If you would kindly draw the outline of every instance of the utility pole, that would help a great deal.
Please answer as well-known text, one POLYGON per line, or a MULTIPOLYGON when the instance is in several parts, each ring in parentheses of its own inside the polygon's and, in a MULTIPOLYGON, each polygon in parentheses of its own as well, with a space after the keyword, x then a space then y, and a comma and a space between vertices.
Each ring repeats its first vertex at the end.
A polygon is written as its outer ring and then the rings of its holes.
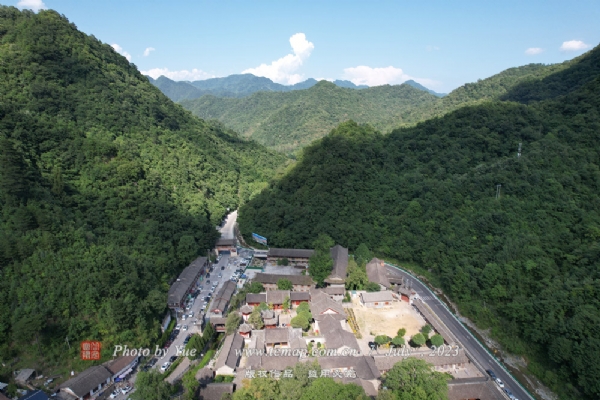
POLYGON ((496 187, 497 188, 496 195, 496 199, 499 199, 500 196, 501 184, 497 184, 496 187))
POLYGON ((522 143, 519 143, 518 152, 518 159, 520 159, 521 155, 522 147, 522 143))

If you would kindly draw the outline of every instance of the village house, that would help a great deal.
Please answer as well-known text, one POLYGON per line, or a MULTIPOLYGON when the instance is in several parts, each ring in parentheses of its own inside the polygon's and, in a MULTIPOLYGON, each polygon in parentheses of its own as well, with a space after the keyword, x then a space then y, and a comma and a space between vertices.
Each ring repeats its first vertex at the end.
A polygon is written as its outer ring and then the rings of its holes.
POLYGON ((251 314, 253 310, 253 307, 249 305, 244 305, 240 308, 240 312, 242 316, 244 322, 247 322, 249 317, 251 314))
POLYGON ((250 338, 251 333, 252 329, 251 325, 247 324, 248 323, 244 323, 240 325, 238 329, 238 333, 245 339, 250 338))
POLYGON ((384 265, 384 261, 376 258, 373 258, 370 262, 366 264, 366 270, 367 276, 369 281, 376 283, 380 285, 381 290, 385 290, 390 289, 391 285, 384 265))
POLYGON ((205 386, 201 387, 199 391, 199 400, 221 400, 224 394, 232 394, 234 390, 234 383, 210 383, 205 386))
POLYGON ((357 354, 360 349, 355 336, 352 332, 345 330, 342 326, 345 322, 335 318, 332 314, 325 314, 319 321, 315 321, 315 331, 317 331, 324 337, 327 350, 337 350, 338 354, 348 352, 345 354, 352 354, 351 350, 355 350, 357 354))
POLYGON ((348 249, 343 247, 339 245, 336 245, 330 249, 330 253, 333 260, 333 266, 331 274, 324 280, 329 286, 338 287, 344 288, 346 278, 348 262, 348 249))
POLYGON ((338 320, 346 320, 346 314, 341 304, 331 299, 324 291, 314 290, 310 292, 311 297, 310 306, 311 313, 314 319, 318 321, 326 315, 331 315, 338 320))
POLYGON ((282 260, 287 259, 290 266, 300 267, 304 268, 308 266, 309 258, 314 254, 314 250, 306 249, 291 249, 273 248, 269 248, 267 255, 267 262, 275 264, 282 260))
POLYGON ((362 305, 369 308, 379 308, 390 307, 393 301, 396 301, 390 291, 381 291, 379 292, 364 292, 360 294, 360 300, 362 305))
POLYGON ((217 293, 212 302, 210 308, 210 317, 221 317, 223 316, 236 289, 236 283, 231 281, 227 281, 221 288, 217 293))
POLYGON ((244 348, 244 339, 241 335, 234 333, 226 337, 214 367, 215 375, 233 375, 240 359, 241 350, 244 348))
POLYGON ((134 367, 138 364, 139 356, 122 356, 118 357, 114 360, 107 362, 105 366, 112 375, 111 380, 115 382, 118 382, 124 379, 132 372, 134 367))
POLYGON ((105 366, 100 365, 98 366, 94 366, 87 369, 60 385, 60 391, 63 399, 76 399, 83 400, 95 395, 104 388, 111 383, 113 375, 105 366))
POLYGON ((215 249, 216 253, 219 254, 231 254, 232 256, 236 256, 237 254, 236 239, 231 239, 221 238, 216 242, 215 249))
POLYGON ((210 322, 213 326, 214 327, 216 332, 220 332, 221 333, 226 331, 225 325, 227 319, 224 317, 210 317, 210 322))
POLYGON ((495 383, 486 377, 482 378, 455 379, 448 382, 448 400, 468 400, 475 399, 498 400, 504 400, 506 399, 495 383))
POLYGON ((273 312, 272 310, 265 310, 261 311, 261 316, 263 320, 264 324, 264 328, 269 330, 277 328, 278 322, 278 315, 273 312))
POLYGON ((168 307, 177 310, 183 309, 188 296, 194 289, 198 280, 205 270, 208 265, 207 258, 205 257, 199 257, 183 270, 175 282, 171 286, 168 293, 168 307))
POLYGON ((289 275, 275 274, 257 273, 253 279, 254 282, 258 282, 262 284, 266 291, 274 290, 278 290, 277 283, 280 279, 286 279, 292 282, 292 291, 302 291, 306 292, 315 287, 315 283, 310 276, 306 275, 289 275))

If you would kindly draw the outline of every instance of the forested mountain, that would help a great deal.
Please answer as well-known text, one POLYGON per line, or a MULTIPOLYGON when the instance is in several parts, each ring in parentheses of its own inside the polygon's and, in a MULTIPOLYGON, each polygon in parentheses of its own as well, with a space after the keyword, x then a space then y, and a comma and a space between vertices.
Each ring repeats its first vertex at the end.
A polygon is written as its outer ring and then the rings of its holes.
POLYGON ((415 88, 429 93, 437 97, 443 97, 447 95, 446 93, 438 93, 425 87, 417 82, 413 80, 408 80, 404 82, 404 83, 409 85, 415 88))
POLYGON ((396 130, 384 136, 368 126, 346 121, 321 140, 305 148, 291 172, 240 209, 239 220, 243 235, 255 232, 268 238, 271 246, 307 248, 318 234, 327 233, 339 244, 353 248, 364 242, 380 255, 420 265, 431 274, 463 312, 492 333, 509 351, 527 356, 528 369, 566 399, 600 398, 600 185, 600 47, 566 65, 553 66, 557 71, 548 76, 543 67, 529 66, 531 81, 511 88, 491 88, 497 95, 527 104, 495 101, 463 108, 413 127, 396 130), (522 142, 522 156, 517 158, 518 144, 522 142))
MULTIPOLYGON (((245 97, 257 92, 286 92, 307 89, 317 84, 317 80, 311 78, 294 85, 284 85, 276 83, 269 79, 264 77, 260 77, 250 74, 238 74, 225 77, 188 82, 184 81, 174 81, 164 76, 161 76, 155 80, 148 76, 149 81, 156 86, 166 95, 174 101, 179 101, 187 99, 195 99, 207 94, 211 94, 220 97, 245 97)), ((336 80, 334 82, 337 86, 354 89, 363 89, 369 87, 364 85, 358 86, 349 81, 336 80)))
MULTIPOLYGON (((325 135, 339 123, 351 119, 359 123, 368 123, 385 134, 396 128, 410 126, 433 117, 440 116, 464 106, 478 104, 486 101, 503 99, 513 87, 518 85, 533 84, 554 73, 561 71, 578 62, 578 58, 556 65, 531 64, 506 70, 489 78, 461 86, 447 95, 436 93, 413 81, 408 81, 401 85, 384 85, 356 91, 343 90, 325 82, 301 92, 277 93, 257 93, 248 97, 235 99, 206 96, 193 100, 181 101, 182 105, 201 118, 219 120, 228 127, 273 149, 286 152, 292 152, 325 135)), ((519 86, 521 92, 526 86, 519 86)))
POLYGON ((2 6, 0 10, 0 227, 0 339, 1 377, 24 364, 37 370, 78 359, 79 340, 101 340, 108 355, 114 343, 148 347, 159 333, 159 320, 164 316, 168 283, 197 256, 213 246, 218 234, 214 228, 227 211, 257 195, 286 159, 219 127, 198 119, 163 95, 131 64, 108 45, 82 33, 55 11, 30 12, 2 6))
POLYGON ((330 82, 322 81, 307 90, 292 91, 285 93, 271 93, 261 92, 239 99, 204 96, 198 99, 182 101, 181 104, 196 115, 206 119, 216 119, 245 136, 279 151, 290 152, 302 147, 323 136, 341 122, 352 119, 361 123, 370 123, 381 130, 388 131, 400 125, 414 124, 422 119, 439 99, 430 94, 407 85, 387 85, 358 90, 341 88, 330 82))

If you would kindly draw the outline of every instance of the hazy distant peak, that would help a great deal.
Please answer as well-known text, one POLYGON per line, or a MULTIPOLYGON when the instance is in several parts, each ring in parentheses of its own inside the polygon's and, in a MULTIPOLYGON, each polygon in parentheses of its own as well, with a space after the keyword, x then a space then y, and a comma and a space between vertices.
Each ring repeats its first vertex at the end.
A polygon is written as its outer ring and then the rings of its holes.
POLYGON ((447 95, 446 93, 438 93, 425 87, 417 82, 413 80, 408 80, 403 83, 415 88, 429 93, 438 97, 443 97, 447 95))

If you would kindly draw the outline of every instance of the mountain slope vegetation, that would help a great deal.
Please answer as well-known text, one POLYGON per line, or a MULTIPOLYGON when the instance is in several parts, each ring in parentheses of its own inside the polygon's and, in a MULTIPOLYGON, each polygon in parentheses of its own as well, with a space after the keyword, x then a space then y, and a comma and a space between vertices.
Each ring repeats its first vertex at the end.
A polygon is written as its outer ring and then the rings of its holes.
POLYGON ((413 81, 394 86, 386 85, 355 91, 344 90, 325 82, 299 92, 277 93, 257 93, 248 97, 237 99, 225 98, 207 95, 197 99, 181 101, 183 106, 201 118, 219 120, 228 127, 273 149, 285 152, 292 152, 325 135, 339 123, 351 119, 359 123, 367 123, 384 133, 400 127, 410 126, 433 117, 440 116, 464 106, 503 99, 512 88, 525 83, 533 84, 552 74, 566 69, 579 59, 553 65, 531 64, 506 70, 491 77, 461 86, 445 96, 431 91, 413 81))
POLYGON ((149 347, 160 332, 158 322, 164 314, 169 282, 196 257, 212 248, 218 235, 214 227, 229 209, 234 209, 258 193, 266 185, 285 158, 216 125, 199 120, 164 96, 131 64, 108 45, 80 32, 56 11, 30 12, 4 6, 0 8, 0 205, 0 356, 4 362, 0 375, 13 370, 15 357, 38 370, 72 361, 78 350, 78 340, 101 340, 108 355, 115 343, 149 347))
POLYGON ((322 81, 309 89, 284 93, 274 93, 260 92, 241 99, 223 98, 212 96, 205 96, 195 100, 182 101, 181 105, 203 119, 218 119, 227 126, 243 135, 278 151, 291 152, 323 136, 341 122, 352 119, 362 123, 369 122, 379 129, 388 131, 402 124, 411 124, 417 122, 425 111, 418 114, 414 111, 417 106, 424 110, 432 107, 438 99, 430 94, 407 85, 392 86, 388 85, 359 90, 341 88, 328 81, 322 81))
POLYGON ((532 82, 495 90, 497 96, 521 100, 525 103, 493 101, 461 108, 444 116, 383 135, 371 127, 350 122, 343 123, 318 142, 305 148, 291 172, 241 208, 238 219, 244 236, 254 232, 267 237, 272 247, 309 247, 316 236, 325 232, 337 242, 354 250, 363 242, 382 256, 419 264, 437 280, 463 313, 474 319, 481 328, 492 328, 492 333, 509 351, 527 356, 529 369, 564 398, 593 399, 600 397, 599 373, 600 345, 600 122, 599 48, 566 65, 556 66, 555 74, 539 77, 540 69, 533 66, 532 82), (516 157, 519 142, 523 148, 521 157, 516 157), (569 76, 568 85, 559 85, 569 76))

